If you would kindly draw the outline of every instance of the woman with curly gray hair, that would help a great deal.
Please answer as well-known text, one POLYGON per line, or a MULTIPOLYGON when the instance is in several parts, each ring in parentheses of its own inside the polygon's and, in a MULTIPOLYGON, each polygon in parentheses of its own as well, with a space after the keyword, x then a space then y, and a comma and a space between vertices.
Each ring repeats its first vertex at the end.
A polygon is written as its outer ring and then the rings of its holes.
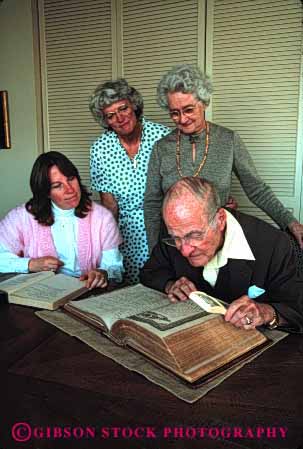
POLYGON ((141 94, 124 79, 112 80, 98 86, 91 97, 89 106, 95 120, 106 130, 91 146, 90 161, 91 185, 93 190, 99 191, 101 203, 111 211, 118 221, 123 239, 121 250, 124 259, 125 273, 125 279, 128 283, 133 284, 139 282, 139 271, 148 257, 148 250, 146 234, 144 223, 143 204, 147 169, 150 156, 154 143, 169 132, 169 129, 159 124, 145 120, 143 116, 143 100, 141 94))
POLYGON ((267 213, 282 229, 288 228, 302 247, 303 243, 303 227, 278 199, 267 184, 261 179, 243 142, 236 132, 205 120, 205 111, 210 102, 210 98, 213 90, 210 78, 199 70, 196 66, 183 64, 174 67, 163 76, 158 86, 158 101, 161 107, 168 110, 170 116, 177 128, 156 143, 150 159, 147 179, 144 206, 145 223, 150 251, 157 242, 160 230, 162 201, 165 193, 179 178, 190 176, 202 176, 209 181, 213 182, 219 194, 222 205, 233 208, 236 204, 229 196, 230 192, 232 172, 236 175, 249 199, 257 206, 267 213))

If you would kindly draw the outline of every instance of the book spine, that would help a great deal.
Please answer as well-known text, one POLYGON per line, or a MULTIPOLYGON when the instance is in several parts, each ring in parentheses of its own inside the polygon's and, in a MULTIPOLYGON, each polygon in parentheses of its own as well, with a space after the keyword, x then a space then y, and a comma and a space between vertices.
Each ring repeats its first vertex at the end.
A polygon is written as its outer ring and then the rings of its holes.
POLYGON ((0 290, 0 305, 7 304, 8 304, 8 293, 2 290, 0 290))

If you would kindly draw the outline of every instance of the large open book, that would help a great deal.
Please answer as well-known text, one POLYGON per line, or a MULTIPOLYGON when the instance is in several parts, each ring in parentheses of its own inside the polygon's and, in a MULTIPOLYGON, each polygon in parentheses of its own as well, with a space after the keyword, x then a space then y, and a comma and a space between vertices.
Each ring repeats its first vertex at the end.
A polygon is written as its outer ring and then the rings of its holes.
POLYGON ((62 274, 56 274, 51 271, 43 272, 17 275, 0 283, 0 289, 7 293, 8 297, 8 302, 23 305, 51 310, 55 310, 69 300, 76 298, 88 290, 83 282, 76 278, 62 274))
POLYGON ((224 367, 239 360, 255 348, 263 346, 267 341, 266 337, 260 332, 256 330, 245 330, 239 329, 226 322, 221 315, 207 313, 192 301, 180 302, 174 304, 170 303, 165 295, 159 292, 143 286, 139 284, 87 299, 69 302, 64 305, 64 310, 100 330, 120 345, 126 345, 138 351, 192 384, 210 374, 216 374, 224 367))

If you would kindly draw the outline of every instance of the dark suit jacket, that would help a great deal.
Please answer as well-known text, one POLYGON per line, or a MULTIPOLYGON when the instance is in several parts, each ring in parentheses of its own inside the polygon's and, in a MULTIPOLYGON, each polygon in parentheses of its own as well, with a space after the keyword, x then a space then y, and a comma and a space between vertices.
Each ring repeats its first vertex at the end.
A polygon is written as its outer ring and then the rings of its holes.
MULTIPOLYGON (((294 255, 288 236, 283 232, 260 220, 239 212, 232 212, 242 227, 243 231, 256 260, 253 261, 230 259, 225 267, 221 268, 214 288, 202 277, 203 267, 197 268, 190 265, 177 249, 166 245, 159 240, 149 259, 141 270, 140 279, 142 284, 164 292, 166 283, 170 280, 176 280, 183 276, 187 277, 196 285, 197 289, 230 303, 241 296, 247 294, 249 286, 255 285, 265 290, 264 294, 259 297, 256 301, 269 303, 288 321, 289 326, 285 329, 292 332, 303 332, 303 279, 297 276, 294 255)), ((165 235, 163 230, 161 238, 165 235)))

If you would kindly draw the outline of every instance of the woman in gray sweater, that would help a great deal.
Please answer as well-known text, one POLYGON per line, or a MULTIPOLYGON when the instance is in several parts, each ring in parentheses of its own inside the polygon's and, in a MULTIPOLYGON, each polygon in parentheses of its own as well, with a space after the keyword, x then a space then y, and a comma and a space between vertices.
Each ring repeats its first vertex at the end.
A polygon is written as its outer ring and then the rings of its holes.
POLYGON ((221 204, 228 207, 232 173, 236 175, 249 199, 257 206, 265 212, 283 229, 288 228, 297 240, 300 246, 303 247, 303 227, 278 199, 267 184, 259 177, 252 159, 239 135, 230 129, 205 121, 205 109, 209 104, 212 91, 212 85, 210 79, 200 71, 198 67, 184 64, 173 67, 169 72, 162 77, 158 87, 158 101, 161 107, 168 110, 171 117, 177 128, 155 144, 149 163, 144 205, 144 216, 150 252, 157 242, 160 228, 162 199, 169 187, 182 177, 187 176, 201 176, 214 183, 220 196, 221 204))

